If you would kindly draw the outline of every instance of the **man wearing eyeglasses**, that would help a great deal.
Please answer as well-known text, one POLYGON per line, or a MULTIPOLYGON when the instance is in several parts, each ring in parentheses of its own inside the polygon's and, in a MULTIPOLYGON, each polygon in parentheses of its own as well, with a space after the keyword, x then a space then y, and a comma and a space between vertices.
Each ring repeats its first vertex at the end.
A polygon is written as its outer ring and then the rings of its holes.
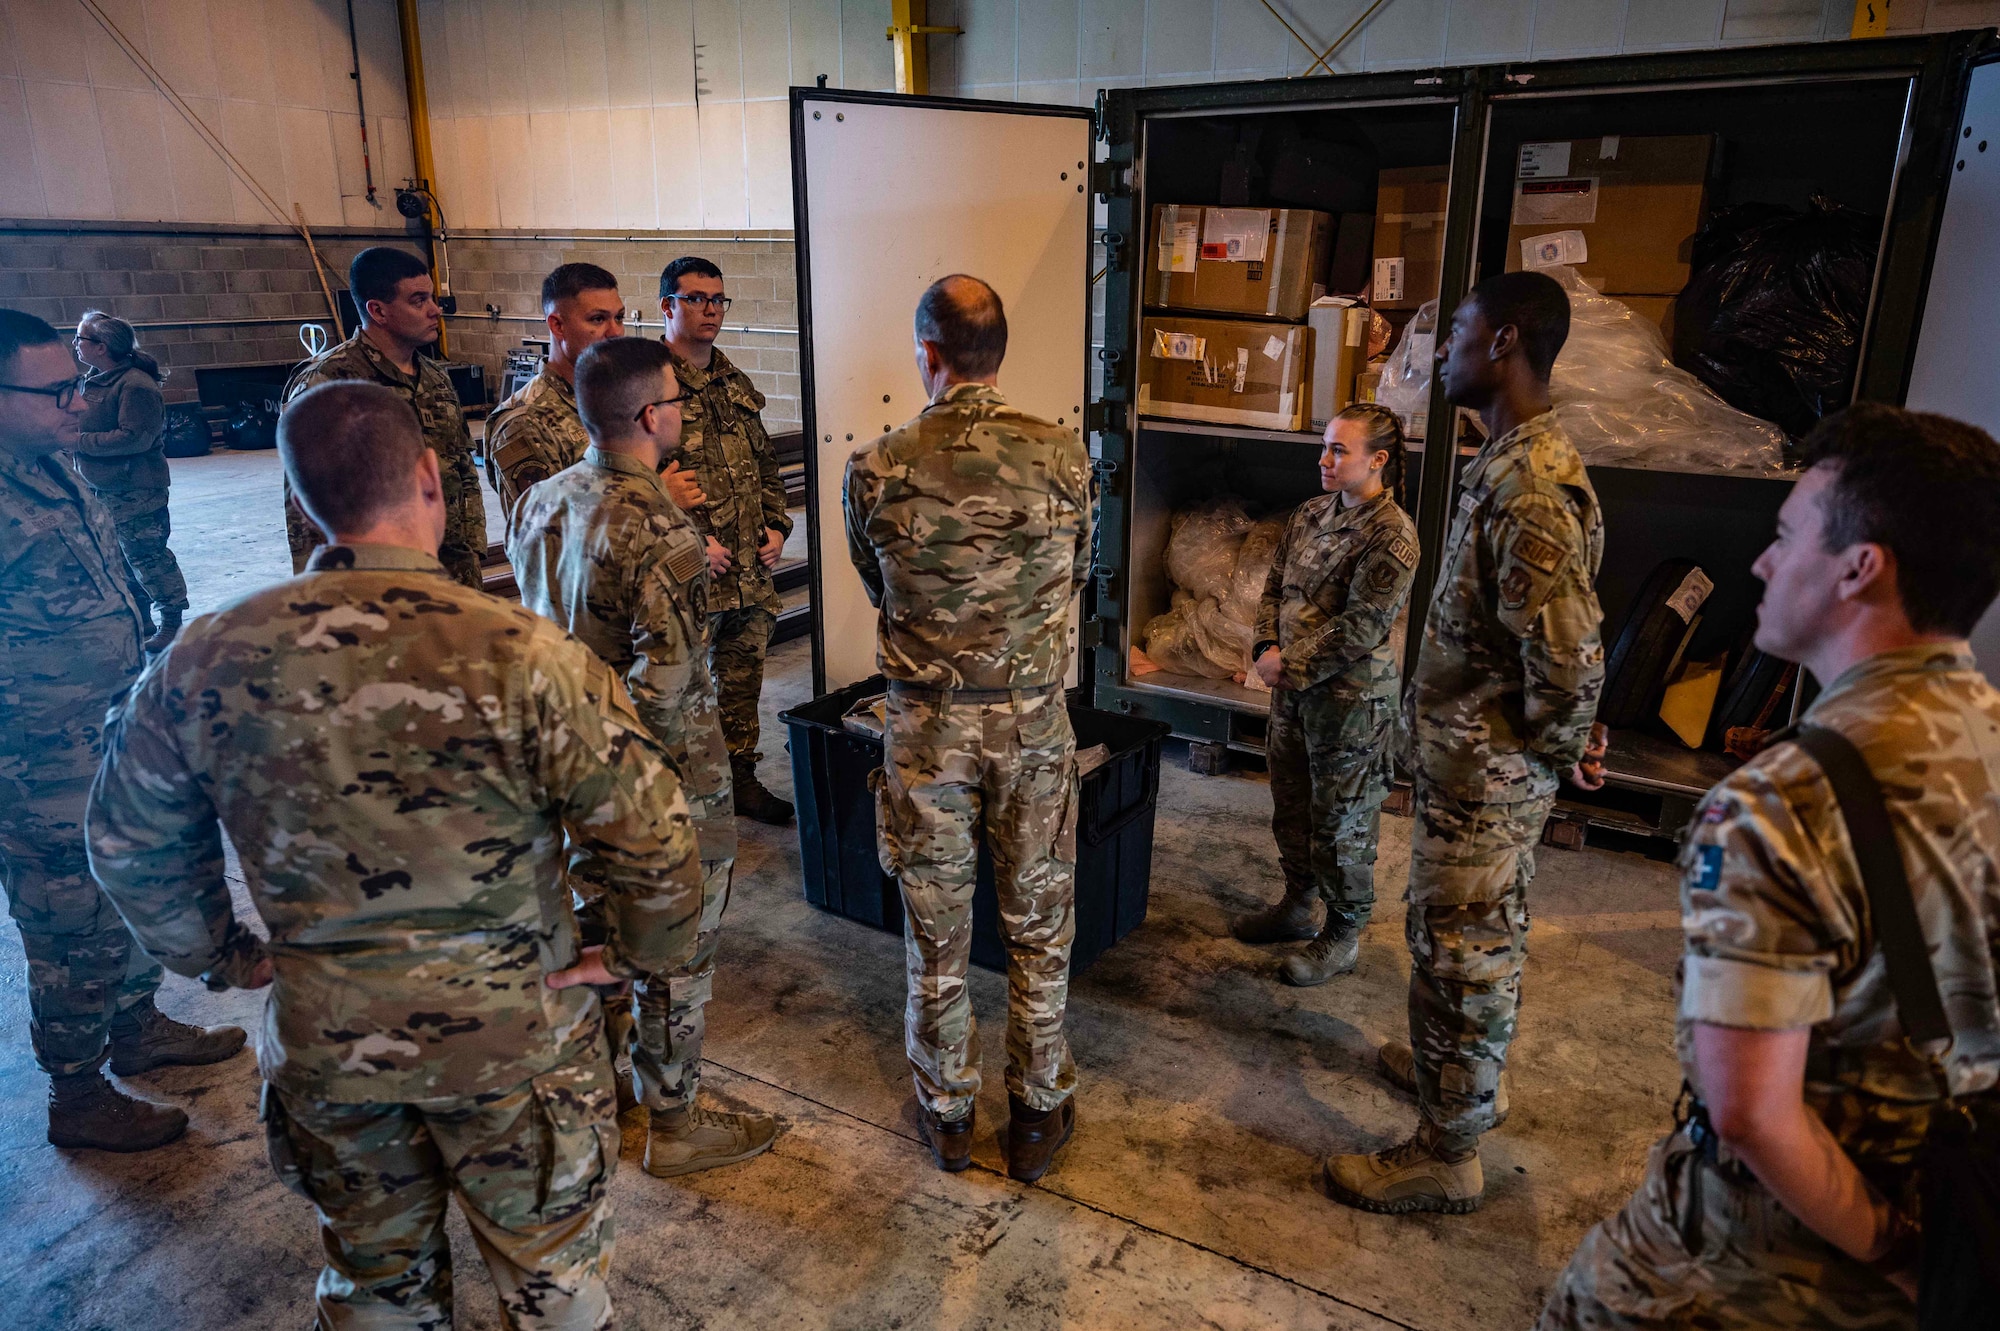
POLYGON ((668 264, 660 280, 661 305, 675 373, 691 397, 683 406, 682 467, 693 473, 706 499, 690 512, 704 536, 710 573, 708 639, 733 781, 735 813, 778 826, 793 818, 793 805, 767 790, 758 780, 759 705, 766 652, 781 607, 771 576, 791 528, 779 466, 760 415, 767 399, 715 344, 730 304, 720 268, 705 259, 687 255, 668 264))
POLYGON ((181 1137, 189 1122, 184 1111, 123 1093, 100 1070, 109 1043, 111 1071, 123 1078, 166 1064, 204 1064, 228 1058, 245 1046, 245 1032, 232 1026, 208 1030, 173 1022, 153 1006, 162 971, 139 947, 88 871, 83 828, 88 791, 102 756, 106 711, 123 697, 142 668, 142 610, 132 593, 112 521, 58 455, 76 445, 83 408, 77 365, 56 329, 35 316, 0 308, 0 876, 27 955, 31 1039, 38 1063, 51 1078, 47 1140, 59 1146, 140 1152, 181 1137))

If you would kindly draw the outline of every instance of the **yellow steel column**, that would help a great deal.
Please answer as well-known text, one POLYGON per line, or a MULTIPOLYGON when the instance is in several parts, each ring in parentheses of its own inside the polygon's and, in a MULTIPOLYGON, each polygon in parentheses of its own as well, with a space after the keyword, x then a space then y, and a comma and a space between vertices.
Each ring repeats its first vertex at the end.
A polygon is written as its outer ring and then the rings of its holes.
POLYGON ((1887 25, 1891 0, 1856 0, 1850 34, 1851 38, 1881 37, 1887 35, 1887 25))
MULTIPOLYGON (((430 129, 416 0, 396 0, 405 75, 415 173, 424 199, 428 224, 433 236, 442 228, 435 196, 437 185, 430 129)), ((447 354, 446 335, 441 326, 438 348, 440 355, 447 354)), ((440 294, 448 294, 448 277, 441 276, 440 294)))
POLYGON ((929 90, 927 35, 959 35, 963 30, 955 26, 932 26, 927 24, 927 0, 892 0, 892 23, 887 32, 888 39, 894 44, 895 84, 897 92, 907 94, 926 94, 929 90))

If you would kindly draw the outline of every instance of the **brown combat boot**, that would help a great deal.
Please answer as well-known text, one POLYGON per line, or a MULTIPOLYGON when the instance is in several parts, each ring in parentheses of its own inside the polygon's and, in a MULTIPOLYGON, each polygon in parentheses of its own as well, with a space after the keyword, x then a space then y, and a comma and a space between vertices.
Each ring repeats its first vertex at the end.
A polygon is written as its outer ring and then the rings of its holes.
POLYGON ((1007 1130, 1008 1175, 1017 1181, 1036 1182, 1047 1172, 1055 1155, 1073 1135, 1076 1113, 1074 1096, 1067 1098, 1055 1110, 1035 1111, 1010 1093, 1010 1118, 1007 1130))
POLYGON ((1330 912, 1326 927, 1298 953, 1285 958, 1281 965, 1281 977, 1286 983, 1301 987, 1318 986, 1337 976, 1354 970, 1358 963, 1359 933, 1330 912))
POLYGON ((206 1028, 178 1022, 161 1013, 150 998, 138 1006, 112 1018, 110 1071, 124 1078, 167 1065, 204 1065, 226 1060, 244 1048, 248 1036, 242 1028, 231 1026, 206 1028))
POLYGON ((956 1120, 942 1120, 931 1110, 919 1104, 918 1115, 920 1132, 925 1143, 931 1150, 938 1168, 947 1172, 961 1172, 970 1166, 973 1140, 974 1111, 956 1120))
POLYGON ((183 1110, 123 1094, 95 1068, 75 1075, 52 1077, 48 1105, 47 1140, 54 1146, 136 1153, 160 1147, 182 1137, 190 1122, 183 1110))
MULTIPOLYGON (((1413 1051, 1409 1043, 1391 1040, 1378 1049, 1378 1069, 1391 1084, 1411 1095, 1416 1095, 1413 1051)), ((1503 1069, 1496 1088, 1494 1129, 1500 1127, 1507 1119, 1510 1109, 1510 1074, 1503 1069)))
POLYGON ((1324 1178, 1335 1201, 1370 1212, 1397 1214, 1424 1211, 1463 1215, 1478 1209, 1483 1199, 1483 1174, 1476 1149, 1450 1153, 1442 1148, 1437 1131, 1426 1121, 1420 1123, 1414 1136, 1403 1144, 1377 1153, 1328 1156, 1323 1165, 1324 1178))
POLYGON ((158 626, 142 644, 142 650, 149 656, 161 652, 174 641, 182 626, 184 610, 180 608, 161 608, 158 613, 158 626))
POLYGON ((681 1111, 652 1111, 643 1163, 644 1171, 656 1177, 674 1177, 740 1163, 770 1150, 779 1129, 775 1118, 763 1114, 713 1111, 696 1104, 681 1111))
POLYGON ((734 809, 735 813, 769 825, 780 826, 791 823, 795 812, 793 804, 772 793, 758 781, 755 761, 731 757, 734 809))
POLYGON ((1239 918, 1232 927, 1232 934, 1239 941, 1254 945, 1311 940, 1318 936, 1319 928, 1314 915, 1315 895, 1311 893, 1295 895, 1289 891, 1279 902, 1261 911, 1239 918))

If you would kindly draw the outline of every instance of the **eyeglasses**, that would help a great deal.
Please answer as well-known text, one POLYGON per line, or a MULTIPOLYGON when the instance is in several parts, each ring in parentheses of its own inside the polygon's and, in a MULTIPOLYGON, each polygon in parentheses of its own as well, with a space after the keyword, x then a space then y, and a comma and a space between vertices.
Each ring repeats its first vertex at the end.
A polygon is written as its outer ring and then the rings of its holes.
POLYGON ((733 299, 725 296, 711 296, 699 294, 671 294, 665 299, 679 301, 685 306, 704 308, 712 312, 727 312, 733 303, 733 299))
POLYGON ((53 398, 58 409, 66 409, 73 401, 82 383, 81 377, 55 385, 44 387, 32 387, 8 384, 0 384, 0 391, 6 391, 53 398))
POLYGON ((694 395, 684 389, 679 394, 672 398, 657 400, 644 405, 633 417, 635 422, 642 422, 646 411, 656 407, 678 404, 691 399, 694 395))
POLYGON ((105 345, 102 339, 95 336, 79 333, 74 336, 73 341, 78 344, 89 343, 100 346, 105 345))

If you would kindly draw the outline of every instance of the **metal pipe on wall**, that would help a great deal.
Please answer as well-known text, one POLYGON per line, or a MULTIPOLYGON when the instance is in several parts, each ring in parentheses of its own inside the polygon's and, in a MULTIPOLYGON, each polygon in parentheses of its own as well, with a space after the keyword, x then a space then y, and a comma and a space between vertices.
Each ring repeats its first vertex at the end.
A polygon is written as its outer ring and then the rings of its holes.
MULTIPOLYGON (((396 0, 403 58, 414 164, 424 203, 428 231, 427 238, 435 251, 442 251, 444 243, 436 238, 441 228, 441 217, 434 192, 437 184, 431 137, 416 0, 396 0)), ((435 254, 433 267, 440 272, 442 291, 448 292, 448 261, 441 252, 435 254)), ((438 348, 440 356, 449 356, 447 334, 441 327, 438 348)))

